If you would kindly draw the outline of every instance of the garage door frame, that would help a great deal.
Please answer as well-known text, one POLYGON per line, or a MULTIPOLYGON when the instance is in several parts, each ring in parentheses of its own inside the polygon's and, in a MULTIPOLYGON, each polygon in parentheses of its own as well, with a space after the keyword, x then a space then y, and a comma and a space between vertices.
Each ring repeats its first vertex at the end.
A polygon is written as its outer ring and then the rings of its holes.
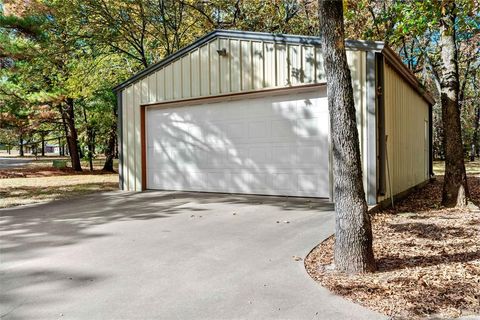
MULTIPOLYGON (((305 92, 312 92, 313 89, 318 88, 318 89, 326 87, 326 82, 318 83, 284 88, 286 87, 261 90, 239 92, 239 93, 224 94, 197 98, 193 98, 149 104, 144 104, 140 105, 140 127, 141 149, 141 183, 142 191, 147 190, 147 156, 146 152, 147 148, 146 135, 146 119, 147 109, 165 109, 208 104, 230 101, 264 97, 267 95, 271 96, 284 95, 289 93, 294 94, 299 94, 305 92)), ((329 199, 333 200, 332 146, 331 145, 330 135, 328 135, 329 155, 328 154, 329 164, 329 199)))

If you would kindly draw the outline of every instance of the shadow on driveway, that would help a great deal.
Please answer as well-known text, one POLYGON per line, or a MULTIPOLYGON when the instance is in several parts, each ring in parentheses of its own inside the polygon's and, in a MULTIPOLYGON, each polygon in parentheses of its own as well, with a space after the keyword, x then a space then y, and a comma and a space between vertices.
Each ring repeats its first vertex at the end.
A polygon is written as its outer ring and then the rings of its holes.
POLYGON ((2 319, 56 319, 64 316, 68 319, 236 319, 276 319, 280 318, 303 319, 332 319, 354 314, 358 318, 371 318, 377 315, 330 294, 315 284, 305 272, 302 261, 293 260, 294 255, 304 257, 317 243, 330 235, 333 229, 333 205, 321 199, 178 192, 150 192, 138 193, 112 192, 36 205, 0 210, 0 284, 1 290, 0 299, 2 319))

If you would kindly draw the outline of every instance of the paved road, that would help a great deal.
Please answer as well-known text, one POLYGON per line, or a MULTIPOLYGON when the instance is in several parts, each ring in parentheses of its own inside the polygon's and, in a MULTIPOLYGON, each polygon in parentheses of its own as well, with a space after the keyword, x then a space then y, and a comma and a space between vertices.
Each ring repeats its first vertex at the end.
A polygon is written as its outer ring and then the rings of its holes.
POLYGON ((11 169, 20 167, 24 166, 29 163, 33 161, 32 159, 8 158, 10 157, 0 157, 0 169, 11 169))
POLYGON ((331 204, 317 200, 311 202, 305 199, 184 193, 152 192, 138 194, 114 192, 35 206, 0 210, 1 263, 0 268, 0 314, 7 319, 220 319, 380 319, 384 317, 331 294, 309 278, 301 261, 296 261, 293 256, 304 257, 312 247, 332 233, 334 222, 331 204))

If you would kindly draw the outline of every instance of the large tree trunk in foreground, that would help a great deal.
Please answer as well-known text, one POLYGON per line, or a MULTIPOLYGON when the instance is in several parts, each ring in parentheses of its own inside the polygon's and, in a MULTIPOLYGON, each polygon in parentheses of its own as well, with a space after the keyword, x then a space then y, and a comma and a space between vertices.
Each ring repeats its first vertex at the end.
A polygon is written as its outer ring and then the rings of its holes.
POLYGON ((455 41, 454 17, 455 3, 452 1, 447 1, 443 3, 442 11, 443 15, 440 23, 442 68, 440 83, 441 83, 441 94, 442 116, 444 135, 445 161, 445 173, 442 196, 442 204, 451 207, 455 206, 462 207, 467 205, 468 191, 467 181, 464 160, 464 155, 458 99, 459 95, 459 79, 457 59, 457 51, 455 41))
POLYGON ((68 98, 66 102, 66 108, 62 108, 62 119, 64 123, 66 130, 66 138, 69 150, 69 154, 71 159, 72 167, 75 171, 82 171, 79 154, 78 143, 78 138, 74 118, 74 110, 73 99, 68 98))
POLYGON ((333 150, 334 193, 335 209, 336 215, 334 261, 336 271, 348 273, 358 273, 376 270, 372 245, 372 233, 370 220, 368 215, 362 178, 359 141, 357 128, 351 76, 347 63, 344 41, 343 8, 342 1, 325 1, 319 0, 319 15, 321 35, 321 42, 327 79, 328 103, 330 118, 330 132, 333 150))

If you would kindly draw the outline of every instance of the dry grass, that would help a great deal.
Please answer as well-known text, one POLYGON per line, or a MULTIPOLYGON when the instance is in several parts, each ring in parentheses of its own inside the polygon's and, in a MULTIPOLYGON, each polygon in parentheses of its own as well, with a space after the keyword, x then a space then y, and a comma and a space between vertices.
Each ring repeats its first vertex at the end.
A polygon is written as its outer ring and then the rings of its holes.
MULTIPOLYGON (((305 261, 306 269, 312 277, 330 290, 351 300, 394 318, 405 319, 419 319, 429 317, 448 318, 480 313, 480 210, 475 206, 462 210, 441 208, 440 203, 441 190, 443 181, 441 176, 437 181, 412 194, 393 209, 386 210, 371 217, 374 237, 374 249, 378 271, 374 273, 352 276, 333 273, 326 267, 333 263, 333 250, 334 238, 329 238, 312 251, 305 261)), ((476 203, 480 203, 480 177, 469 176, 469 184, 472 198, 476 203)), ((475 162, 473 167, 469 166, 470 173, 480 166, 475 162)))
POLYGON ((29 204, 65 198, 101 191, 105 191, 118 190, 118 174, 114 173, 106 173, 101 171, 103 165, 104 159, 97 159, 93 162, 95 171, 91 172, 88 169, 88 162, 82 161, 83 172, 76 172, 69 168, 64 168, 60 169, 52 167, 53 160, 66 160, 69 166, 69 158, 54 156, 49 156, 36 159, 26 164, 17 167, 6 169, 0 169, 0 208, 29 204))
MULTIPOLYGON (((477 161, 471 162, 467 159, 465 161, 465 165, 467 173, 471 175, 480 175, 480 160, 475 160, 477 161)), ((435 174, 439 176, 443 176, 445 172, 445 165, 443 161, 434 161, 433 164, 433 170, 435 174)))
POLYGON ((0 208, 29 204, 70 197, 100 191, 109 191, 118 189, 118 174, 78 174, 76 175, 46 176, 23 178, 0 179, 0 208))

